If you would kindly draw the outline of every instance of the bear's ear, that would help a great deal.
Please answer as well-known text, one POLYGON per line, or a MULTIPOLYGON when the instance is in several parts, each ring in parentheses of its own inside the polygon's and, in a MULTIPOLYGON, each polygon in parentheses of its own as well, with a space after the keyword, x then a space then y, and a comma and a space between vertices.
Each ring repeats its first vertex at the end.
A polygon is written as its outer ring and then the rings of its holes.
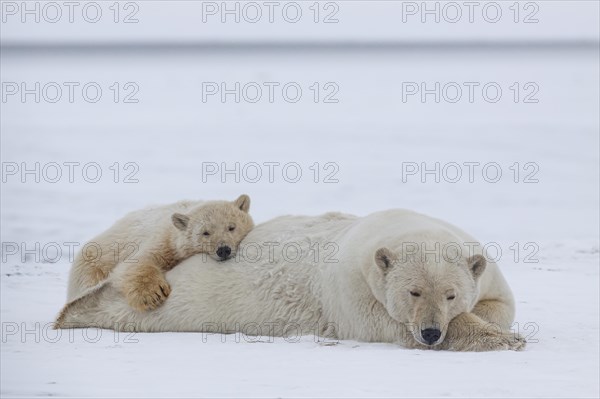
POLYGON ((380 269, 385 272, 389 271, 393 266, 394 262, 396 259, 394 254, 386 247, 382 247, 377 250, 375 254, 375 262, 380 269))
POLYGON ((247 194, 242 194, 234 201, 234 205, 244 212, 248 213, 250 206, 250 198, 247 194))
POLYGON ((472 274, 474 279, 476 280, 482 275, 485 270, 487 263, 485 257, 479 254, 477 254, 472 256, 467 259, 467 264, 469 269, 472 274))
POLYGON ((187 229, 189 222, 190 218, 186 215, 178 213, 174 213, 172 216, 172 221, 175 227, 180 230, 183 231, 187 229))

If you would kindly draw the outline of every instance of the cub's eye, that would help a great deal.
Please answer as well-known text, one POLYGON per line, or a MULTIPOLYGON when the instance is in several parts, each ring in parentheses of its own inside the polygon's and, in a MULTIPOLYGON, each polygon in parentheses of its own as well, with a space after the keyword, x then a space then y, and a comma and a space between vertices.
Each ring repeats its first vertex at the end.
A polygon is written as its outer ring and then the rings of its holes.
POLYGON ((451 301, 449 300, 454 300, 455 299, 455 295, 450 295, 452 296, 447 297, 447 300, 451 301))
POLYGON ((227 229, 230 231, 234 231, 235 230, 235 226, 231 226, 227 229))
POLYGON ((410 291, 411 296, 416 297, 420 297, 421 295, 420 293, 412 291, 410 291))
POLYGON ((204 234, 202 235, 206 236, 210 236, 210 233, 206 231, 202 233, 204 234))

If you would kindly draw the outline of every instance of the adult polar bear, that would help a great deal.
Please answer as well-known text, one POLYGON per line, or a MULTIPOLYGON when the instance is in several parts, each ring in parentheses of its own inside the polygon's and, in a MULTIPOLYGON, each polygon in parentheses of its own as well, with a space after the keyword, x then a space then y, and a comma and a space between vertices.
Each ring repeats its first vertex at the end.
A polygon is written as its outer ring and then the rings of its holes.
POLYGON ((120 290, 124 268, 118 266, 108 279, 65 306, 57 321, 57 328, 96 326, 106 328, 153 332, 164 331, 194 331, 279 336, 316 333, 323 336, 364 341, 397 343, 408 348, 428 348, 464 351, 519 350, 525 348, 525 339, 508 330, 514 318, 514 302, 511 291, 496 264, 486 261, 476 240, 461 230, 443 221, 405 210, 389 210, 362 217, 331 213, 316 217, 283 216, 257 226, 243 241, 244 255, 226 263, 220 263, 201 255, 191 257, 166 274, 173 291, 163 306, 148 312, 138 312, 129 307, 120 290))

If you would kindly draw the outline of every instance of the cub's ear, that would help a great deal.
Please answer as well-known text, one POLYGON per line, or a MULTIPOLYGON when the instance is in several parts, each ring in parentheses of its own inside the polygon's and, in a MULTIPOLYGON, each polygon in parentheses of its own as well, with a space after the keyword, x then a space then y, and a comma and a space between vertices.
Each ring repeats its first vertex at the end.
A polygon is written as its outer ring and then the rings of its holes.
POLYGON ((174 213, 171 218, 173 223, 176 228, 182 231, 186 230, 188 226, 190 218, 186 215, 178 213, 174 213))
POLYGON ((250 198, 247 194, 242 194, 234 201, 234 205, 244 212, 248 213, 250 206, 250 198))
POLYGON ((469 269, 472 274, 474 279, 476 280, 482 275, 485 270, 487 263, 485 257, 479 254, 477 254, 472 256, 467 259, 467 264, 469 269))
POLYGON ((394 263, 396 259, 395 255, 386 247, 382 247, 377 250, 375 254, 375 262, 380 269, 384 272, 388 271, 392 268, 394 263))

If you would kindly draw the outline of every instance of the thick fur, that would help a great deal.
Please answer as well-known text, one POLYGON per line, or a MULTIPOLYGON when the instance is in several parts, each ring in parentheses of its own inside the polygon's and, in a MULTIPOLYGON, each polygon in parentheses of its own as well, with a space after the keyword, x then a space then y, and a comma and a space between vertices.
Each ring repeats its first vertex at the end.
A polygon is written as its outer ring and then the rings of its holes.
POLYGON ((160 306, 170 294, 171 288, 164 276, 164 272, 169 270, 186 258, 196 254, 207 254, 217 260, 222 259, 217 254, 218 248, 229 248, 228 257, 235 256, 239 243, 254 226, 252 219, 249 215, 250 198, 245 194, 234 201, 184 201, 164 206, 148 208, 133 212, 118 221, 110 228, 85 245, 75 259, 69 278, 68 300, 76 298, 84 291, 106 279, 119 263, 123 269, 120 275, 122 280, 121 290, 130 305, 139 310, 150 310, 160 306))
POLYGON ((165 275, 174 291, 163 306, 150 312, 140 312, 130 308, 120 292, 127 279, 124 267, 119 266, 108 280, 66 305, 56 322, 59 328, 94 326, 137 331, 197 331, 226 333, 239 332, 254 335, 284 336, 299 332, 359 341, 396 343, 409 348, 427 348, 463 351, 516 350, 524 348, 525 342, 520 336, 507 330, 514 317, 514 302, 511 291, 496 264, 486 261, 480 253, 461 253, 464 242, 477 242, 461 230, 442 221, 406 210, 391 210, 373 214, 363 218, 333 213, 315 217, 284 216, 264 223, 252 230, 240 245, 240 255, 222 265, 207 257, 193 256, 165 275), (422 329, 438 327, 443 335, 432 345, 423 342, 422 329), (437 243, 448 248, 438 256, 430 251, 437 243), (283 248, 302 249, 300 260, 283 248), (259 244, 263 255, 256 255, 259 244))

